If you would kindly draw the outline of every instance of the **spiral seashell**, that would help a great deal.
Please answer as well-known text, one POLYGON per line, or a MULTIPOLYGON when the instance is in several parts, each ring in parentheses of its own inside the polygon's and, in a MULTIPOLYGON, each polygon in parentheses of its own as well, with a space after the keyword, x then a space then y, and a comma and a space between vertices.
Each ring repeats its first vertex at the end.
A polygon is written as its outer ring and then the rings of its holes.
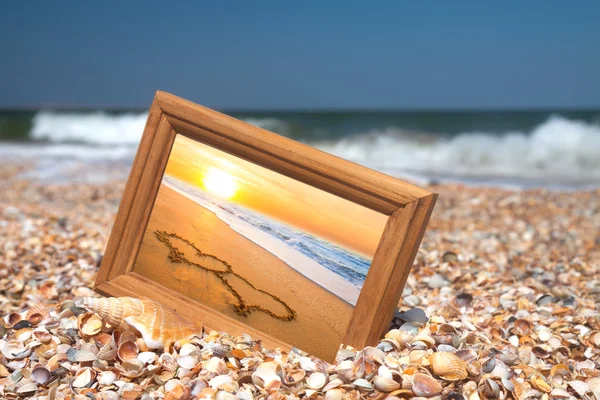
POLYGON ((440 376, 442 379, 450 381, 456 381, 466 379, 468 375, 465 363, 462 359, 453 353, 447 352, 437 352, 432 354, 429 358, 432 367, 435 374, 440 376))
POLYGON ((188 338, 202 333, 201 324, 197 324, 187 320, 157 302, 145 297, 137 299, 129 297, 113 298, 94 298, 88 297, 83 299, 83 306, 96 313, 108 324, 117 329, 128 330, 134 329, 140 333, 147 347, 151 349, 167 348, 176 341, 183 338, 188 338))

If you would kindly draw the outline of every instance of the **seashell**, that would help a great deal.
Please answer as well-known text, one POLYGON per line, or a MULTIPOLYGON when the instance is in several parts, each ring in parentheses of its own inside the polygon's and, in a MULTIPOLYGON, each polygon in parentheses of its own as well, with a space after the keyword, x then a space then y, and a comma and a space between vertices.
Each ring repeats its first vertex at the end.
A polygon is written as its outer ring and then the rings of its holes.
POLYGON ((206 362, 206 363, 204 368, 208 371, 219 375, 226 374, 228 369, 226 364, 224 360, 221 358, 217 357, 213 357, 206 362))
POLYGON ((27 321, 29 322, 31 326, 36 326, 44 319, 42 315, 38 313, 34 313, 27 317, 27 321))
POLYGON ((29 327, 23 327, 25 328, 21 328, 14 330, 13 331, 13 337, 18 341, 24 343, 28 341, 32 336, 33 329, 29 327))
POLYGON ((462 395, 464 399, 469 400, 480 400, 478 393, 477 383, 473 381, 470 381, 466 382, 462 389, 462 395))
POLYGON ((25 315, 25 319, 29 320, 32 316, 37 314, 41 316, 42 320, 49 318, 50 314, 48 308, 42 303, 37 303, 29 309, 25 315))
POLYGON ((391 354, 387 354, 384 360, 387 367, 394 369, 399 369, 400 367, 400 363, 398 359, 391 354))
POLYGON ((344 395, 342 391, 342 390, 335 388, 337 389, 333 389, 329 390, 324 394, 323 399, 326 400, 342 400, 344 395))
POLYGON ((392 373, 389 368, 388 368, 384 365, 383 365, 378 368, 377 375, 383 377, 390 379, 393 379, 393 377, 392 373))
POLYGON ((38 366, 38 367, 33 368, 30 375, 31 380, 36 383, 42 385, 48 381, 52 376, 49 370, 46 368, 42 366, 38 366))
POLYGON ((116 381, 117 377, 117 375, 112 371, 103 371, 98 374, 98 381, 100 385, 105 386, 111 385, 116 381))
POLYGON ((136 342, 137 344, 137 336, 132 331, 128 331, 120 332, 115 331, 114 334, 114 342, 118 345, 119 345, 126 341, 136 342))
POLYGON ((469 306, 473 300, 473 296, 472 294, 463 292, 458 295, 453 299, 452 303, 455 307, 460 308, 469 306))
POLYGON ((392 379, 378 375, 373 378, 373 384, 374 388, 383 392, 387 393, 401 388, 401 384, 392 379))
POLYGON ((384 364, 384 360, 386 355, 382 350, 376 347, 365 347, 363 350, 363 355, 369 359, 375 361, 380 364, 384 364))
POLYGON ((539 346, 534 346, 532 349, 532 353, 539 358, 545 359, 549 358, 552 354, 553 353, 552 349, 547 349, 544 347, 537 345, 539 346))
POLYGON ((409 354, 409 360, 411 364, 420 364, 422 363, 422 359, 426 357, 429 353, 425 350, 411 350, 409 354))
POLYGON ((215 400, 239 400, 237 396, 231 393, 224 391, 218 391, 216 395, 215 400))
POLYGON ((468 376, 465 363, 462 359, 453 353, 445 352, 436 352, 429 357, 429 361, 435 374, 441 377, 442 379, 450 381, 456 381, 466 379, 468 376))
POLYGON ((231 348, 229 346, 223 345, 217 345, 212 347, 212 355, 217 357, 224 358, 228 356, 230 352, 231 348))
POLYGON ((595 393, 596 397, 600 398, 600 376, 596 376, 587 380, 587 383, 592 391, 595 393))
POLYGON ((530 321, 523 319, 518 319, 513 322, 513 327, 514 333, 520 336, 528 336, 532 329, 532 325, 530 321))
POLYGON ((513 394, 517 400, 523 400, 534 397, 538 397, 539 393, 531 387, 530 383, 525 382, 521 383, 513 379, 514 390, 513 394))
POLYGON ((463 349, 457 350, 454 354, 460 358, 467 363, 478 359, 479 357, 478 353, 474 350, 469 348, 467 349, 463 349))
POLYGON ((199 362, 197 358, 193 356, 189 355, 185 355, 187 356, 181 356, 177 358, 177 364, 182 368, 184 368, 190 370, 194 368, 198 363, 199 362))
POLYGON ((281 378, 275 372, 264 369, 262 370, 257 369, 252 375, 252 382, 258 387, 268 392, 275 391, 281 387, 281 378))
POLYGON ((556 364, 551 368, 550 373, 550 377, 554 377, 552 376, 559 375, 564 377, 568 377, 572 374, 571 373, 569 369, 566 365, 562 364, 556 364))
POLYGON ((15 340, 11 340, 6 342, 2 348, 2 354, 5 358, 9 360, 20 359, 27 357, 31 353, 32 349, 29 347, 24 346, 22 342, 15 340))
POLYGON ((93 361, 97 359, 97 355, 88 350, 77 350, 71 347, 66 351, 66 353, 69 361, 74 362, 84 362, 93 361))
POLYGON ((248 388, 243 388, 239 390, 238 390, 236 394, 237 397, 241 400, 252 400, 254 399, 254 395, 252 391, 248 388))
POLYGON ((412 380, 412 385, 411 389, 414 394, 421 397, 429 397, 437 395, 442 392, 442 385, 434 378, 428 375, 421 373, 415 373, 412 380))
POLYGON ((101 332, 103 325, 102 319, 97 315, 93 313, 86 313, 79 315, 77 319, 79 331, 83 338, 88 338, 97 335, 101 332))
POLYGON ((22 318, 20 314, 16 312, 12 312, 5 317, 5 322, 9 325, 7 326, 12 327, 20 321, 22 320, 22 318))
POLYGON ((531 383, 532 387, 544 393, 550 393, 552 389, 552 386, 545 381, 542 377, 538 375, 534 375, 531 379, 531 383))
POLYGON ((146 352, 142 352, 137 355, 137 359, 141 361, 145 364, 151 364, 158 358, 156 354, 157 353, 147 351, 146 352))
POLYGON ((420 348, 424 347, 419 343, 423 343, 425 346, 425 348, 431 348, 436 345, 435 339, 430 336, 420 334, 420 335, 415 336, 411 342, 411 346, 414 347, 418 346, 420 348))
POLYGON ((496 377, 502 379, 509 379, 510 377, 510 371, 506 365, 501 361, 500 360, 496 360, 494 368, 492 369, 490 373, 490 377, 496 377))
POLYGON ((179 350, 179 355, 182 356, 189 355, 198 351, 198 346, 192 343, 187 343, 183 345, 182 345, 179 350))
POLYGON ((561 388, 555 388, 551 390, 550 395, 553 398, 563 398, 567 399, 571 397, 571 394, 565 390, 561 388))
POLYGON ((72 387, 79 388, 90 387, 94 382, 95 376, 96 378, 96 373, 93 369, 88 367, 80 368, 75 375, 75 378, 72 383, 72 387))
POLYGON ((299 361, 300 363, 300 367, 304 370, 308 372, 313 372, 317 370, 316 364, 315 363, 311 358, 307 357, 300 357, 299 361))
POLYGON ((306 373, 307 372, 302 369, 295 369, 291 371, 284 377, 284 383, 289 386, 292 386, 300 382, 305 378, 306 373))
POLYGON ((129 341, 123 341, 119 346, 117 352, 119 359, 123 361, 136 358, 139 352, 139 350, 135 342, 129 341))
POLYGON ((500 393, 500 389, 498 384, 494 380, 487 378, 489 379, 485 379, 479 384, 478 389, 479 394, 485 399, 492 400, 498 399, 500 393))
POLYGON ((278 375, 281 379, 284 375, 283 368, 281 363, 274 361, 270 361, 268 362, 264 362, 259 365, 256 369, 256 371, 265 371, 278 375))
POLYGON ((44 330, 36 330, 32 332, 33 339, 34 338, 38 341, 44 344, 45 344, 49 343, 52 339, 52 335, 48 332, 44 330))
POLYGON ((118 349, 114 348, 110 343, 100 348, 97 354, 97 358, 101 360, 112 360, 116 359, 117 355, 117 350, 118 349))
POLYGON ((135 378, 141 375, 144 371, 144 364, 140 360, 133 358, 135 359, 130 359, 125 361, 121 364, 116 363, 115 366, 123 376, 130 378, 135 378))
POLYGON ((454 353, 456 352, 456 348, 450 345, 446 344, 439 344, 437 347, 437 351, 440 352, 449 352, 454 353))
POLYGON ((113 298, 94 298, 88 297, 83 299, 83 306, 96 313, 111 326, 120 329, 127 330, 132 327, 141 333, 145 344, 152 349, 167 348, 177 340, 191 337, 202 333, 201 324, 196 324, 187 320, 170 310, 165 308, 159 303, 147 298, 138 299, 129 297, 113 298))
POLYGON ((516 365, 520 363, 520 359, 518 354, 513 353, 509 352, 504 352, 499 354, 498 355, 497 353, 496 358, 504 363, 504 364, 508 366, 512 366, 516 365))
POLYGON ((17 387, 16 393, 23 396, 27 396, 37 391, 37 386, 35 382, 25 380, 24 382, 20 382, 18 386, 17 387))
POLYGON ((327 376, 324 374, 320 372, 313 372, 307 379, 307 386, 311 389, 319 390, 320 389, 324 386, 327 381, 327 376))
POLYGON ((473 361, 467 364, 466 363, 466 368, 469 375, 473 377, 479 379, 477 378, 481 375, 482 369, 482 367, 479 361, 473 361))
POLYGON ((178 367, 178 365, 176 359, 169 353, 163 353, 159 358, 159 362, 162 367, 166 370, 171 372, 175 371, 178 367))
POLYGON ((360 378, 362 379, 356 379, 352 384, 360 390, 367 391, 372 391, 373 389, 372 385, 371 384, 368 380, 364 379, 360 378))
POLYGON ((588 383, 583 381, 575 380, 576 381, 571 381, 567 382, 568 386, 569 386, 582 398, 586 398, 586 397, 591 389, 588 383))
POLYGON ((52 372, 53 372, 60 367, 60 363, 67 361, 67 355, 63 353, 59 354, 56 354, 49 359, 46 364, 46 367, 52 372))
POLYGON ((335 389, 343 385, 344 383, 341 379, 337 378, 335 378, 331 380, 323 387, 322 391, 325 392, 335 389))
POLYGON ((350 382, 355 380, 357 376, 357 370, 352 360, 345 360, 338 364, 336 371, 339 377, 346 382, 350 382))
POLYGON ((165 399, 180 400, 186 399, 189 397, 190 389, 183 384, 180 380, 173 379, 166 382, 164 386, 165 394, 165 399))

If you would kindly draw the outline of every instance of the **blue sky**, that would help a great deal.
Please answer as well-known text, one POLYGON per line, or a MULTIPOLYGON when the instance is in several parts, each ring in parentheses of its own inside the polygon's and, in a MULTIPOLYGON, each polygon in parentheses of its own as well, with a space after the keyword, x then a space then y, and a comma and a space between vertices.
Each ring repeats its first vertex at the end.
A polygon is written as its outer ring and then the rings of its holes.
POLYGON ((270 1, 176 2, 107 1, 103 2, 5 2, 0 13, 0 107, 48 105, 147 107, 156 89, 165 90, 215 108, 261 109, 385 108, 389 109, 460 108, 563 108, 600 107, 600 1, 522 1, 485 2, 475 1, 439 2, 270 1))

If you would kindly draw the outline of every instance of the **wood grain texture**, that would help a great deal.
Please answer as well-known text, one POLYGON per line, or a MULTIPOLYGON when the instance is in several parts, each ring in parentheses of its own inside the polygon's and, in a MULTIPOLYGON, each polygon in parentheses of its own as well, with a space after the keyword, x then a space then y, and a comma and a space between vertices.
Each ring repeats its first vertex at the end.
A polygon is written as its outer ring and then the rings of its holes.
POLYGON ((364 167, 278 135, 166 93, 158 92, 157 98, 160 105, 177 131, 193 139, 218 147, 225 151, 308 184, 385 214, 390 214, 398 208, 421 197, 429 195, 429 191, 364 167))
MULTIPOLYGON (((109 279, 109 275, 113 274, 113 278, 120 271, 126 269, 126 264, 115 262, 116 257, 120 253, 119 249, 121 244, 133 205, 136 194, 140 186, 140 181, 146 165, 146 162, 156 134, 158 124, 163 115, 156 98, 155 98, 150 108, 148 117, 140 143, 135 157, 132 166, 125 189, 120 202, 116 218, 109 237, 100 268, 96 276, 95 285, 98 285, 109 279)), ((128 250, 121 248, 121 252, 128 250)))
POLYGON ((359 348, 376 343, 389 327, 393 314, 396 309, 426 227, 437 198, 436 193, 411 202, 405 207, 394 212, 389 219, 374 257, 346 333, 344 343, 359 348))
POLYGON ((375 344, 387 328, 398 303, 437 197, 429 191, 277 135, 164 92, 157 92, 148 119, 96 280, 96 290, 103 294, 113 296, 147 296, 187 316, 200 318, 212 329, 237 334, 245 333, 265 339, 266 345, 289 348, 286 344, 240 322, 220 314, 131 271, 136 259, 176 134, 183 135, 315 187, 390 216, 371 265, 345 336, 344 343, 357 348, 375 344))

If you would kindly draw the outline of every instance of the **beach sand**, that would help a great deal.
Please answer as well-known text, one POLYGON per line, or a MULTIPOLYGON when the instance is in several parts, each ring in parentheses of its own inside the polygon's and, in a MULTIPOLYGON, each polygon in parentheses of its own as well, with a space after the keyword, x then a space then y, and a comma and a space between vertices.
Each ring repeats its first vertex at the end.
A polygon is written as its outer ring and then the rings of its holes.
MULTIPOLYGON (((217 311, 309 352, 328 359, 333 359, 341 342, 353 309, 350 305, 303 276, 269 252, 233 230, 210 211, 166 186, 161 185, 133 270, 217 311), (156 237, 155 230, 175 233, 191 242, 199 249, 229 263, 235 273, 245 278, 253 285, 283 300, 298 315, 294 321, 279 320, 261 311, 254 311, 247 316, 238 315, 233 307, 237 300, 215 274, 185 263, 174 263, 168 259, 169 249, 156 237)), ((227 273, 224 277, 247 303, 256 304, 268 309, 279 315, 286 315, 285 307, 271 297, 255 290, 240 278, 227 273)), ((222 264, 196 256, 193 247, 176 238, 171 238, 172 244, 184 253, 188 259, 211 268, 224 270, 222 264)))

